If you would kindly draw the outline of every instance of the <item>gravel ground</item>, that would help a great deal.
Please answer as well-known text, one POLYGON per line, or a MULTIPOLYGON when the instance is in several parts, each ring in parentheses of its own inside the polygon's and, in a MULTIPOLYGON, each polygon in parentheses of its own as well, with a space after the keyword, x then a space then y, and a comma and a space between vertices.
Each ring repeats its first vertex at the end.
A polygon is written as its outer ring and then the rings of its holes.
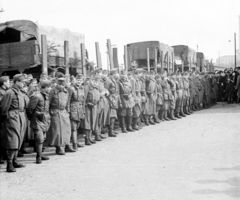
POLYGON ((176 121, 164 122, 158 125, 145 127, 137 132, 125 134, 120 133, 117 138, 109 138, 90 147, 81 148, 77 153, 69 153, 64 156, 58 156, 52 151, 45 153, 50 156, 50 160, 40 165, 35 164, 35 154, 26 155, 18 160, 27 164, 26 168, 17 169, 17 173, 6 173, 6 165, 0 165, 0 200, 69 200, 86 200, 130 200, 134 199, 143 200, 217 200, 240 199, 240 105, 219 103, 210 109, 196 112, 188 117, 176 121))

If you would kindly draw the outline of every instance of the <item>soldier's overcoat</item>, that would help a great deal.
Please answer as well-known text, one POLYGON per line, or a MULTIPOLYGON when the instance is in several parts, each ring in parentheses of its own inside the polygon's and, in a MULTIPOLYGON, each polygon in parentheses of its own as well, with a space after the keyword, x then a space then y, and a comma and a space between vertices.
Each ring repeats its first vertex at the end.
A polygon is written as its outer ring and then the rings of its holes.
POLYGON ((12 85, 14 86, 6 92, 2 99, 1 104, 1 114, 6 116, 5 120, 4 121, 5 127, 5 131, 7 142, 6 141, 7 147, 7 149, 20 149, 25 134, 26 128, 26 122, 27 124, 25 110, 27 106, 27 100, 24 96, 24 94, 20 91, 16 85, 12 85))
POLYGON ((47 135, 47 139, 46 141, 49 145, 54 146, 62 146, 70 144, 71 128, 69 114, 67 110, 68 108, 68 100, 69 96, 68 92, 66 88, 61 88, 58 84, 55 88, 50 91, 49 97, 49 101, 50 105, 49 110, 51 118, 51 124, 47 135))

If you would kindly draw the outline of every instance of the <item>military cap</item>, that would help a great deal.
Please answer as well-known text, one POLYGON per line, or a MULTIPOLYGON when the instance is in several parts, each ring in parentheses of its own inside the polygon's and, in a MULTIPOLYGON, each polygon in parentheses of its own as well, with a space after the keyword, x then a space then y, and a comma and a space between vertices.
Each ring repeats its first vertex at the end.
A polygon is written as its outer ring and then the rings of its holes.
POLYGON ((76 79, 73 75, 70 77, 70 81, 74 81, 76 79))
POLYGON ((120 74, 123 75, 127 75, 127 71, 123 69, 124 70, 121 70, 120 74))
POLYGON ((91 80, 99 81, 100 80, 100 76, 99 75, 95 75, 91 77, 91 80))
POLYGON ((63 73, 59 72, 58 72, 56 77, 57 79, 57 80, 61 81, 65 81, 65 77, 63 73))
POLYGON ((27 79, 28 75, 24 73, 21 75, 24 76, 25 79, 27 79))
POLYGON ((37 79, 36 78, 32 78, 29 82, 29 84, 30 84, 35 81, 37 82, 37 79))
POLYGON ((33 79, 33 75, 32 74, 28 74, 27 77, 27 78, 32 79, 33 79))
POLYGON ((24 81, 25 80, 25 76, 22 74, 16 74, 15 76, 14 74, 13 81, 13 82, 20 81, 24 81))
POLYGON ((155 77, 155 79, 161 79, 161 75, 160 74, 156 74, 155 77))
POLYGON ((84 79, 84 78, 83 74, 80 74, 80 73, 76 75, 76 79, 84 79))
POLYGON ((133 75, 133 72, 132 71, 128 71, 127 75, 133 75))
POLYGON ((113 75, 118 73, 118 69, 116 67, 115 69, 111 69, 110 71, 110 75, 113 75))
POLYGON ((56 83, 56 78, 52 78, 51 81, 51 83, 56 83))
POLYGON ((156 74, 155 70, 150 70, 150 75, 155 75, 156 74))
POLYGON ((9 79, 9 77, 7 76, 1 76, 0 79, 0 85, 4 84, 2 83, 8 81, 9 79))
POLYGON ((40 84, 42 88, 49 87, 51 86, 51 81, 49 80, 43 80, 45 81, 41 81, 40 84))
POLYGON ((66 79, 70 79, 70 74, 65 74, 65 77, 66 79))

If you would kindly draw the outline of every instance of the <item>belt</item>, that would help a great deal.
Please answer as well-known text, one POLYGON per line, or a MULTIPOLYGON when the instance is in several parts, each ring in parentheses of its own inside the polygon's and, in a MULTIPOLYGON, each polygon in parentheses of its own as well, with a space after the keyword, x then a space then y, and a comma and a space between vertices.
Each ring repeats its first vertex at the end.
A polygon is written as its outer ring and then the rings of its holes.
POLYGON ((13 111, 24 112, 26 111, 22 110, 16 109, 13 109, 9 110, 9 112, 13 111))

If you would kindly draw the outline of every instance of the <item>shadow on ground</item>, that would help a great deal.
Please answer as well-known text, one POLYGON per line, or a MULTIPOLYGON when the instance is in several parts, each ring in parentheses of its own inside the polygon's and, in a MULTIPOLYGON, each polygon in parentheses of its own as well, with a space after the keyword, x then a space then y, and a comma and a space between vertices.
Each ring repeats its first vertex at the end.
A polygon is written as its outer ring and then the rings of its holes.
POLYGON ((233 177, 226 180, 215 180, 207 179, 196 181, 196 183, 203 184, 216 184, 220 183, 229 184, 231 187, 225 190, 216 190, 210 189, 194 190, 193 193, 196 194, 200 194, 204 195, 211 194, 224 194, 235 198, 240 197, 240 177, 233 177))

